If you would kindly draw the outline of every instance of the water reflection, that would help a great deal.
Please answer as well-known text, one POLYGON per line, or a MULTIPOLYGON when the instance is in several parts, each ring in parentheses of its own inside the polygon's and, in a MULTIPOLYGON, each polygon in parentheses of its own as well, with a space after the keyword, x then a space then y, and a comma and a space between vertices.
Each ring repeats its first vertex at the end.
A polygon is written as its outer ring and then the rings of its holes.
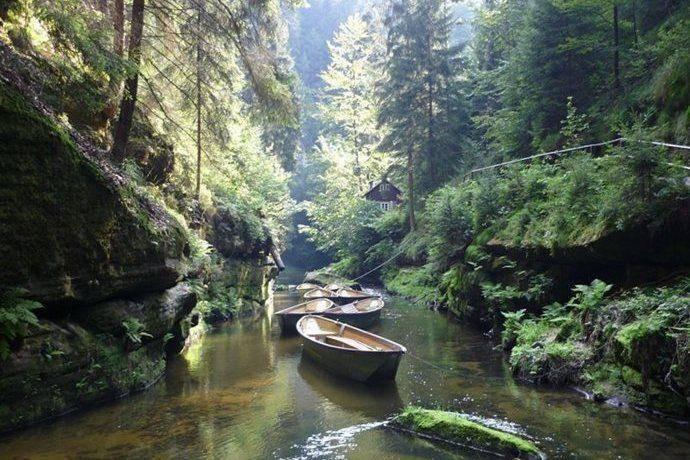
POLYGON ((373 387, 363 383, 345 380, 337 377, 327 372, 307 357, 303 357, 298 366, 298 372, 300 376, 309 386, 313 390, 332 404, 345 411, 355 413, 368 418, 375 419, 392 415, 403 407, 403 402, 398 391, 397 384, 393 382, 387 382, 373 387))

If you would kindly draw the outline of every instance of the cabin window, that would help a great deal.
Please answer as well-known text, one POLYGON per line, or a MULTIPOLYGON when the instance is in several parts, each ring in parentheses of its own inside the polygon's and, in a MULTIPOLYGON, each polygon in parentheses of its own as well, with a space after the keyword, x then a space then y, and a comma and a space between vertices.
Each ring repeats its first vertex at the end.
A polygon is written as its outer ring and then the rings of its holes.
POLYGON ((382 183, 380 186, 380 191, 388 191, 389 189, 389 184, 385 183, 382 183))
POLYGON ((381 202, 380 204, 380 208, 385 211, 388 211, 390 208, 390 203, 386 202, 381 202))

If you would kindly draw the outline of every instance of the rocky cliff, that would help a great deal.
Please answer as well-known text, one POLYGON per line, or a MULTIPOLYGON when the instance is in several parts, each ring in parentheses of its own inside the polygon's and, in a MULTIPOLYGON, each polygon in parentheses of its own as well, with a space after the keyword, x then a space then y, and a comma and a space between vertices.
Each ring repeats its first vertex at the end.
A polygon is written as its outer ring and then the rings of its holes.
POLYGON ((165 210, 140 195, 113 169, 74 132, 57 122, 48 109, 24 95, 32 92, 18 76, 4 73, 0 86, 0 198, 0 287, 5 292, 2 304, 2 329, 8 349, 0 368, 0 430, 6 430, 69 411, 95 401, 116 397, 147 386, 160 377, 164 368, 165 343, 170 333, 195 305, 197 295, 181 279, 177 267, 185 259, 186 245, 185 230, 165 210), (20 312, 21 297, 40 302, 43 306, 34 312, 38 318, 25 324, 10 320, 20 312))
MULTIPOLYGON (((0 67, 0 285, 0 433, 148 387, 164 374, 166 354, 180 352, 193 322, 190 317, 198 298, 198 274, 190 272, 189 230, 163 207, 148 197, 107 160, 106 156, 55 115, 35 90, 32 68, 15 69, 29 65, 5 47, 1 49, 3 61, 13 64, 0 67)), ((251 244, 241 254, 231 253, 225 262, 225 288, 233 289, 249 308, 261 308, 269 295, 268 287, 274 269, 263 263, 259 250, 251 244)), ((241 247, 246 238, 221 215, 212 222, 220 244, 241 247)))

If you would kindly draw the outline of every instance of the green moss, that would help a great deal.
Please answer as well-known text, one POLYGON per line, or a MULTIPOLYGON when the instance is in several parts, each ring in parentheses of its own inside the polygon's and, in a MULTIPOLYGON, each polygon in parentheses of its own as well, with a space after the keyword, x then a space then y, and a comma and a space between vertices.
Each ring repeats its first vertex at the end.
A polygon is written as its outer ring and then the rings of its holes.
POLYGON ((395 424, 407 430, 451 443, 482 450, 486 450, 502 454, 507 454, 519 458, 538 458, 542 455, 535 444, 518 436, 491 428, 469 420, 458 413, 435 410, 430 410, 417 407, 408 407, 393 420, 395 424))
POLYGON ((5 83, 0 84, 0 181, 6 185, 0 192, 0 221, 8 223, 0 228, 0 240, 6 243, 0 247, 0 258, 5 262, 0 269, 0 280, 7 285, 26 286, 26 280, 31 279, 31 295, 39 300, 95 301, 123 291, 169 285, 175 281, 174 260, 180 258, 184 244, 183 233, 163 209, 152 202, 119 175, 115 174, 85 153, 76 145, 69 132, 50 116, 44 114, 14 88, 5 83), (143 273, 160 276, 158 280, 143 280, 132 273, 143 273))
POLYGON ((437 284, 429 272, 425 267, 417 267, 395 270, 389 270, 383 278, 384 286, 391 292, 410 298, 425 302, 435 302, 438 298, 437 284))

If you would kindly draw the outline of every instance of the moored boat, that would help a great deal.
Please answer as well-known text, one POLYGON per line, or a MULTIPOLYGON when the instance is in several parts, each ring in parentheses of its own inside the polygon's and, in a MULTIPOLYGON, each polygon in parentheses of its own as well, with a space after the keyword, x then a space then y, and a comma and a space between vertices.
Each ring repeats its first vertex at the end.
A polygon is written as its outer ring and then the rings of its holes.
POLYGON ((333 299, 335 296, 335 292, 319 287, 306 291, 302 296, 306 299, 311 299, 326 298, 333 299))
POLYGON ((367 298, 343 305, 333 307, 323 312, 321 316, 343 322, 356 327, 365 329, 370 327, 379 320, 385 302, 379 298, 367 298))
POLYGON ((295 289, 301 294, 303 294, 308 291, 321 288, 322 287, 318 285, 313 283, 302 283, 298 285, 297 285, 295 289))
POLYGON ((301 303, 287 308, 275 313, 275 315, 279 318, 281 329, 284 333, 295 333, 298 320, 305 316, 318 313, 321 313, 335 306, 334 302, 325 298, 320 298, 301 303))
POLYGON ((342 304, 346 304, 358 300, 378 297, 378 294, 372 294, 359 290, 352 289, 348 288, 342 288, 335 292, 335 294, 332 299, 337 303, 342 304))
POLYGON ((324 288, 316 288, 303 294, 304 299, 327 298, 339 304, 347 304, 357 300, 379 297, 378 295, 352 289, 348 288, 342 288, 336 291, 332 291, 324 288))
POLYGON ((406 351, 405 347, 392 341, 352 326, 325 317, 309 315, 300 319, 297 324, 297 331, 303 337, 304 354, 315 361, 328 370, 336 374, 362 382, 370 382, 391 380, 395 379, 401 357, 406 351))

